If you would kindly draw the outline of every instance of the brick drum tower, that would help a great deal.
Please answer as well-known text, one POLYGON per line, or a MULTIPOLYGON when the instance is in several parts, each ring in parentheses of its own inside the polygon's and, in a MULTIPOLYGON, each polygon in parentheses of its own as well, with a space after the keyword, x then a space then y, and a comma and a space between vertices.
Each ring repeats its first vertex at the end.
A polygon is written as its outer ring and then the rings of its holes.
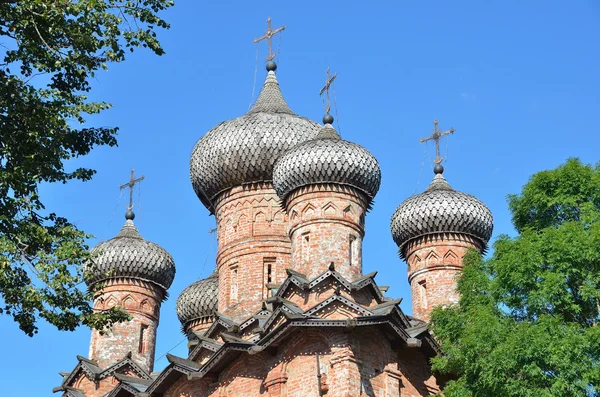
POLYGON ((374 156, 362 147, 354 143, 342 140, 332 126, 333 118, 329 113, 323 119, 325 124, 315 138, 299 145, 286 153, 275 165, 273 178, 275 187, 281 199, 289 219, 289 234, 292 244, 292 260, 290 268, 312 278, 324 272, 331 264, 343 276, 352 281, 362 276, 362 242, 364 235, 364 221, 366 213, 379 188, 381 177, 380 167, 374 156))
POLYGON ((439 156, 439 140, 444 134, 453 133, 453 129, 443 133, 439 131, 436 119, 434 132, 431 138, 425 138, 420 141, 434 139, 436 144, 435 177, 428 187, 423 193, 410 197, 401 204, 392 216, 391 227, 393 238, 399 248, 400 257, 408 263, 408 280, 411 286, 413 316, 428 322, 432 308, 439 305, 450 305, 458 302, 458 294, 456 290, 456 281, 462 269, 462 259, 469 248, 484 252, 493 230, 493 218, 489 209, 478 199, 470 195, 453 190, 443 175, 444 169, 441 163, 443 159, 439 156))
POLYGON ((120 306, 126 310, 132 318, 128 321, 114 325, 110 330, 106 330, 102 333, 96 330, 92 331, 89 357, 101 367, 110 366, 129 354, 137 364, 150 374, 153 369, 156 333, 159 321, 161 304, 174 278, 175 266, 171 255, 161 247, 142 238, 133 222, 134 214, 131 210, 126 213, 126 223, 115 237, 96 246, 91 252, 97 254, 92 264, 88 264, 84 270, 89 275, 86 281, 89 286, 100 282, 104 285, 94 304, 95 310, 105 310, 115 306, 120 306))
POLYGON ((119 305, 131 316, 130 320, 115 324, 101 331, 92 330, 89 353, 89 358, 77 357, 79 363, 71 372, 63 373, 63 383, 53 391, 62 391, 65 397, 98 397, 108 395, 121 380, 135 379, 138 384, 143 386, 151 383, 154 364, 157 329, 159 322, 161 304, 165 299, 175 276, 175 267, 173 259, 169 253, 159 246, 142 238, 133 222, 134 216, 131 201, 126 214, 126 223, 115 237, 109 240, 102 242, 92 249, 93 261, 85 264, 83 270, 87 285, 91 288, 101 287, 94 301, 94 310, 103 311, 119 305))
POLYGON ((193 187, 200 200, 216 217, 218 243, 217 262, 219 290, 218 307, 219 312, 236 320, 246 318, 261 307, 261 302, 269 296, 269 285, 280 284, 285 277, 285 269, 291 266, 291 244, 288 236, 287 219, 272 184, 273 164, 284 152, 299 143, 315 137, 320 129, 318 124, 293 113, 283 97, 275 74, 276 66, 273 61, 267 64, 267 77, 257 100, 249 112, 242 116, 219 124, 198 141, 193 151, 190 162, 190 172, 193 187))

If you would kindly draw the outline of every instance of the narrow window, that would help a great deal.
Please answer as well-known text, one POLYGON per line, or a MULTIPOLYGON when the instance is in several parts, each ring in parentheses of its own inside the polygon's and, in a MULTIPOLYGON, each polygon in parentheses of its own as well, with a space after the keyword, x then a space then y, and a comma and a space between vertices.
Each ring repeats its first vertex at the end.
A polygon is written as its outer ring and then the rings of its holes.
POLYGON ((264 287, 265 285, 264 292, 265 298, 270 297, 270 288, 273 288, 272 284, 276 282, 276 257, 263 257, 264 277, 264 287))
POLYGON ((354 245, 355 245, 356 238, 354 235, 350 235, 349 238, 349 265, 351 266, 353 265, 355 261, 354 262, 355 249, 354 245))
POLYGON ((272 267, 271 263, 268 263, 267 266, 267 282, 269 285, 272 281, 272 267))
POLYGON ((305 262, 308 262, 310 258, 310 238, 309 233, 306 233, 302 235, 302 252, 303 258, 305 262))
POLYGON ((427 291, 426 280, 422 280, 418 282, 419 287, 419 292, 418 292, 420 300, 423 304, 423 308, 427 308, 427 291))
POLYGON ((238 298, 238 270, 237 265, 231 267, 231 277, 230 294, 230 298, 232 302, 237 302, 238 298))
POLYGON ((141 324, 139 341, 138 352, 138 353, 143 354, 145 351, 145 340, 147 336, 148 325, 144 324, 141 324))

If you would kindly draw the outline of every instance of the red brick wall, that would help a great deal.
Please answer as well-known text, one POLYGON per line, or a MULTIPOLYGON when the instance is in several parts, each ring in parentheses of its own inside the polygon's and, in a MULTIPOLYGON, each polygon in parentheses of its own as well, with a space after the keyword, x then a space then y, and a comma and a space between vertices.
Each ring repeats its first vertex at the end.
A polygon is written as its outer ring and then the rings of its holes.
POLYGON ((153 369, 155 351, 156 331, 158 326, 160 306, 163 296, 162 289, 154 284, 134 279, 108 280, 101 294, 96 300, 93 307, 97 310, 104 310, 116 306, 122 306, 132 317, 131 321, 115 324, 102 335, 96 330, 92 330, 89 355, 90 359, 96 361, 101 368, 105 368, 124 358, 127 353, 131 351, 133 360, 150 373, 153 369), (140 344, 142 333, 143 339, 140 344))
POLYGON ((415 348, 405 348, 397 351, 397 363, 398 372, 401 376, 400 383, 400 397, 418 397, 436 395, 440 390, 437 382, 431 371, 431 367, 429 363, 428 358, 415 348))
POLYGON ((84 393, 86 397, 100 397, 104 396, 114 388, 118 383, 117 379, 111 376, 100 380, 96 382, 91 380, 82 373, 69 385, 76 389, 80 390, 84 393))
POLYGON ((187 334, 190 332, 195 332, 204 333, 212 325, 214 321, 214 317, 203 317, 192 321, 187 324, 184 330, 184 333, 187 334))
POLYGON ((290 243, 287 231, 287 218, 274 189, 270 183, 237 186, 219 195, 215 213, 218 233, 218 243, 217 266, 219 274, 219 311, 239 321, 245 319, 260 309, 262 300, 269 298, 268 283, 281 284, 286 276, 285 269, 290 266, 291 252, 290 243))
POLYGON ((457 303, 459 298, 456 288, 456 281, 462 269, 462 260, 468 248, 474 248, 481 251, 482 247, 478 241, 469 236, 458 234, 441 234, 422 237, 408 243, 405 250, 408 267, 408 279, 411 286, 412 296, 412 316, 429 322, 431 310, 438 305, 448 305, 457 303))
POLYGON ((362 275, 362 242, 364 235, 364 216, 367 205, 364 194, 355 189, 336 185, 314 185, 298 189, 290 195, 286 201, 286 210, 290 220, 289 233, 292 244, 292 269, 305 274, 310 280, 326 270, 332 261, 336 270, 349 280, 354 280, 362 275))
POLYGON ((164 394, 168 397, 260 397, 301 397, 318 395, 317 353, 319 357, 322 395, 328 397, 347 397, 366 396, 389 397, 424 397, 439 391, 436 380, 431 373, 427 358, 416 348, 392 349, 387 337, 380 331, 374 328, 354 329, 351 333, 333 329, 305 329, 292 334, 273 352, 266 351, 253 355, 242 354, 214 378, 205 378, 198 380, 188 380, 184 377, 164 394))

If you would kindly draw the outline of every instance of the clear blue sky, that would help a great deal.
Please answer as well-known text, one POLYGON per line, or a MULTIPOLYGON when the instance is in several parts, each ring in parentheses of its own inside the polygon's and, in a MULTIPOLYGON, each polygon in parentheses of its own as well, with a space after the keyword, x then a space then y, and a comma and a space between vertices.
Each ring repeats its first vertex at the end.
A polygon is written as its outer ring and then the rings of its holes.
MULTIPOLYGON (((125 194, 119 204, 119 185, 126 182, 133 167, 147 178, 141 183, 141 200, 136 209, 136 223, 142 235, 166 248, 174 257, 178 271, 167 302, 163 304, 158 338, 156 370, 168 364, 162 355, 184 339, 174 309, 176 298, 184 287, 211 272, 215 263, 216 241, 208 232, 216 224, 194 194, 189 181, 188 157, 195 142, 217 123, 243 114, 251 103, 256 62, 256 46, 251 41, 265 32, 267 15, 272 17, 274 27, 287 24, 281 43, 277 75, 285 97, 295 113, 320 121, 324 110, 318 94, 328 66, 338 73, 335 89, 339 127, 343 138, 362 144, 380 160, 383 176, 382 186, 368 217, 364 250, 364 273, 378 269, 377 283, 391 286, 388 296, 405 298, 402 308, 410 314, 410 299, 405 264, 399 259, 389 231, 390 215, 405 198, 424 189, 431 179, 432 144, 425 149, 417 141, 430 133, 433 119, 438 118, 443 129, 454 127, 456 132, 449 140, 445 175, 453 188, 475 195, 489 206, 495 217, 494 239, 499 233, 513 233, 505 195, 517 192, 534 172, 555 167, 573 155, 590 164, 598 161, 599 132, 597 119, 600 107, 600 3, 593 0, 561 1, 491 1, 398 1, 376 2, 342 1, 220 2, 180 1, 164 15, 173 27, 158 34, 168 54, 160 58, 142 51, 94 79, 93 98, 114 103, 114 108, 93 119, 95 125, 120 126, 119 148, 101 148, 69 166, 84 165, 99 170, 92 182, 43 187, 42 197, 48 208, 70 219, 102 240, 115 236, 124 221, 125 194)), ((10 318, 0 317, 3 358, 0 362, 1 395, 50 396, 52 387, 60 384, 59 371, 71 371, 78 355, 88 356, 89 331, 83 328, 73 333, 57 331, 42 323, 39 334, 32 339, 21 333, 10 318)), ((265 43, 259 53, 256 95, 264 79, 265 43)), ((184 357, 186 350, 184 342, 171 352, 184 357)))

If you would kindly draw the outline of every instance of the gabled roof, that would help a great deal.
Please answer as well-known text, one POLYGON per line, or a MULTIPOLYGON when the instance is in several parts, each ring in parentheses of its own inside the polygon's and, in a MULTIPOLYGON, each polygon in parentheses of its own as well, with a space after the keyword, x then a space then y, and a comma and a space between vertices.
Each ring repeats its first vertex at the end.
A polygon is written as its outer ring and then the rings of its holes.
POLYGON ((69 387, 65 387, 63 397, 86 397, 84 392, 80 390, 69 387))
POLYGON ((222 332, 237 331, 239 328, 239 324, 232 319, 216 311, 215 316, 215 320, 206 332, 205 335, 209 338, 222 332))
POLYGON ((196 337, 198 341, 194 348, 190 351, 189 355, 189 359, 193 360, 197 360, 201 353, 206 350, 210 351, 214 353, 215 352, 222 347, 223 344, 215 340, 208 338, 201 334, 194 333, 195 339, 196 337))
POLYGON ((119 371, 125 368, 130 368, 133 372, 137 374, 139 378, 147 380, 151 379, 150 375, 132 359, 131 353, 127 353, 122 359, 105 369, 100 368, 95 361, 77 355, 78 363, 71 372, 62 372, 60 373, 63 378, 61 386, 54 388, 52 392, 71 390, 72 394, 74 389, 70 387, 71 384, 76 378, 79 373, 83 373, 86 377, 92 381, 97 381, 113 375, 117 376, 119 371))
POLYGON ((287 268, 288 277, 278 290, 275 296, 282 297, 292 288, 296 287, 302 290, 310 290, 329 279, 333 279, 339 286, 344 288, 349 293, 360 290, 364 288, 369 288, 377 302, 384 302, 384 293, 387 289, 381 290, 376 284, 374 279, 377 274, 377 271, 362 276, 354 281, 350 281, 345 278, 335 270, 335 267, 332 263, 327 270, 310 281, 303 274, 287 268))
POLYGON ((118 379, 119 383, 112 391, 108 393, 105 397, 116 397, 135 396, 140 393, 145 392, 150 385, 154 381, 151 379, 144 379, 122 375, 123 374, 117 374, 114 376, 118 379))
POLYGON ((371 311, 358 304, 343 296, 338 294, 334 294, 323 301, 317 304, 303 313, 306 316, 311 316, 325 308, 335 302, 338 302, 347 307, 362 314, 364 316, 368 316, 373 314, 371 311))

